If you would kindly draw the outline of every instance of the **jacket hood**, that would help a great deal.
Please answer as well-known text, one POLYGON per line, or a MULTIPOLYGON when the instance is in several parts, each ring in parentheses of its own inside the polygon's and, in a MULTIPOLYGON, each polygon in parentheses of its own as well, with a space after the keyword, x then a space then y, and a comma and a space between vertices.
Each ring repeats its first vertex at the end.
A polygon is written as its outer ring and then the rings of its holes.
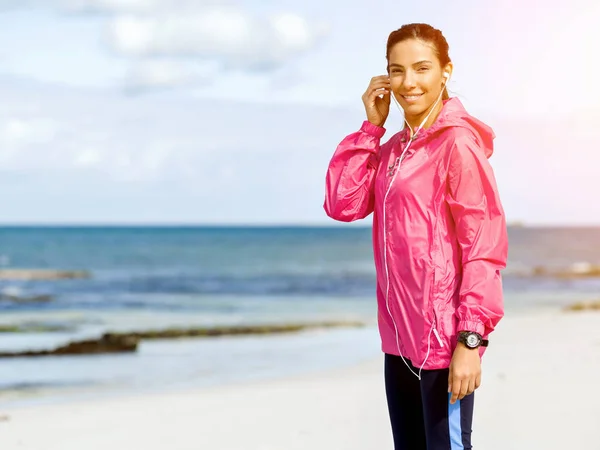
POLYGON ((435 122, 430 128, 426 130, 426 135, 430 132, 437 132, 450 127, 460 127, 465 128, 472 132, 482 147, 487 158, 491 157, 494 151, 493 141, 496 136, 491 127, 480 120, 472 116, 467 112, 462 103, 458 98, 454 97, 444 101, 443 107, 435 122))

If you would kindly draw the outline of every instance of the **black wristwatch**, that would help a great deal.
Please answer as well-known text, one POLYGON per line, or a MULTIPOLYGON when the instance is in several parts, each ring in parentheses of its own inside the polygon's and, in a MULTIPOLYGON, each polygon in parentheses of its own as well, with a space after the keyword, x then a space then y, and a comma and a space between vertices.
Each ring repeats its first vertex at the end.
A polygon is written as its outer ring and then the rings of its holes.
POLYGON ((471 349, 475 349, 481 346, 486 347, 488 346, 489 342, 488 340, 482 338, 480 334, 473 332, 461 331, 458 335, 458 342, 463 343, 466 347, 471 349))

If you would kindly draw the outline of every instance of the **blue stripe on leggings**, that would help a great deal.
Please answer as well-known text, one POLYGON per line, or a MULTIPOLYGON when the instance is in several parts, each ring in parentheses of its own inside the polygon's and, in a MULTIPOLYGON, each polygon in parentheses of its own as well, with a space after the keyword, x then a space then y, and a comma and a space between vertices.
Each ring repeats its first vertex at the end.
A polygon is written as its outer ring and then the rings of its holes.
POLYGON ((450 403, 451 393, 448 393, 448 418, 449 430, 451 445, 451 450, 464 450, 464 447, 462 443, 461 414, 460 405, 460 400, 458 400, 453 404, 450 403))

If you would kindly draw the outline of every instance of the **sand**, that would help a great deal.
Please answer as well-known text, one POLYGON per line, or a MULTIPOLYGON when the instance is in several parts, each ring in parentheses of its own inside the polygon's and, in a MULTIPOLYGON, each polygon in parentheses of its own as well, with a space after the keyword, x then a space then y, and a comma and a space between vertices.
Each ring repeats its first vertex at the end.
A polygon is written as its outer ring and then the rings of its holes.
MULTIPOLYGON (((82 402, 9 409, 0 409, 0 416, 8 415, 8 421, 0 421, 0 449, 5 450, 152 450, 156 449, 183 450, 199 449, 222 450, 324 450, 393 449, 383 389, 382 357, 359 366, 272 381, 199 390, 91 400, 82 402)), ((490 348, 484 358, 482 387, 476 392, 473 442, 475 450, 542 450, 575 449, 600 450, 600 312, 569 313, 553 311, 518 317, 506 317, 492 336, 490 348)))

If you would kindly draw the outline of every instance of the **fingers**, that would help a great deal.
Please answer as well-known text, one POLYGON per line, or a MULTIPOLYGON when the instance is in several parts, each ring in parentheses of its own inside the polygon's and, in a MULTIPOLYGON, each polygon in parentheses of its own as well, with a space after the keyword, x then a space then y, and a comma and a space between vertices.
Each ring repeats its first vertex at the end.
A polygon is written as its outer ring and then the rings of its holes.
POLYGON ((381 78, 376 78, 372 79, 369 85, 370 88, 376 86, 390 85, 390 79, 387 77, 383 77, 381 78))
POLYGON ((462 384, 460 379, 453 377, 452 382, 450 386, 450 390, 451 394, 450 403, 453 404, 457 401, 461 392, 461 384, 462 384))
POLYGON ((363 93, 362 100, 366 109, 367 117, 370 122, 377 124, 384 124, 389 112, 389 106, 391 102, 391 84, 388 75, 380 75, 372 78, 366 91, 363 93))
POLYGON ((389 89, 382 89, 372 93, 369 97, 369 99, 374 103, 378 101, 376 100, 383 99, 388 100, 390 99, 389 95, 390 93, 389 89))
POLYGON ((473 377, 469 380, 468 387, 467 391, 465 395, 465 396, 468 395, 472 394, 475 390, 476 379, 473 377))
POLYGON ((468 393, 469 389, 470 380, 466 379, 461 381, 459 393, 458 398, 458 400, 462 400, 468 393))
POLYGON ((389 77, 385 76, 378 77, 373 77, 367 89, 366 94, 369 98, 370 97, 382 94, 382 90, 386 90, 389 92, 391 85, 390 80, 389 82, 389 77))
POLYGON ((451 385, 450 383, 452 395, 450 403, 454 404, 456 400, 462 400, 466 396, 472 394, 481 384, 481 375, 480 375, 465 378, 451 377, 454 381, 451 385))
POLYGON ((391 99, 390 92, 391 94, 391 90, 388 88, 383 88, 373 92, 369 97, 373 102, 374 103, 376 103, 382 100, 386 103, 390 103, 391 99))
POLYGON ((481 384, 481 375, 474 376, 470 377, 461 377, 454 375, 450 372, 448 383, 448 392, 452 394, 450 399, 450 403, 453 404, 458 400, 462 400, 466 396, 472 394, 481 384))
POLYGON ((377 80, 379 81, 372 82, 369 86, 368 91, 372 91, 385 88, 389 89, 391 86, 391 84, 389 80, 377 80))
POLYGON ((459 345, 454 352, 449 370, 449 392, 453 392, 449 403, 455 403, 457 399, 461 400, 466 396, 471 394, 478 388, 481 383, 481 367, 479 354, 459 345))
POLYGON ((372 78, 370 82, 371 84, 380 81, 387 81, 389 82, 390 77, 387 75, 379 75, 381 76, 376 76, 372 78))
POLYGON ((391 90, 387 90, 387 92, 382 96, 382 100, 381 101, 385 104, 389 106, 389 105, 391 102, 391 90))

